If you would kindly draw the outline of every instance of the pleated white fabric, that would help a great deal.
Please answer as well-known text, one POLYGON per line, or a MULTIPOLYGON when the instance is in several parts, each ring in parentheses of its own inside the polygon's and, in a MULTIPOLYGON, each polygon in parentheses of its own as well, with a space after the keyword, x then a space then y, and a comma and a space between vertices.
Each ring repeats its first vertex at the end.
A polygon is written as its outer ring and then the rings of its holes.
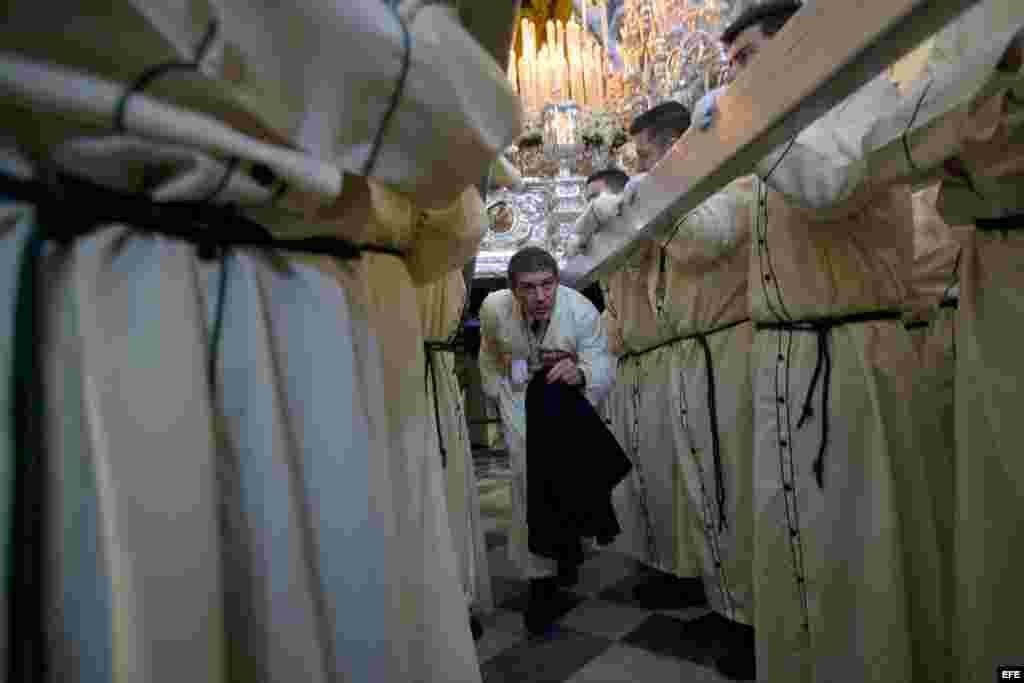
POLYGON ((690 451, 683 451, 677 438, 680 425, 678 370, 676 356, 679 352, 675 344, 656 349, 643 355, 623 358, 619 365, 616 383, 608 400, 608 410, 612 421, 611 428, 634 466, 632 473, 613 491, 613 504, 623 531, 611 547, 661 571, 685 578, 702 576, 705 553, 700 511, 694 507, 689 492, 686 458, 690 451))
MULTIPOLYGON (((659 570, 687 578, 700 577, 704 554, 704 545, 699 510, 693 506, 684 476, 685 454, 677 440, 679 416, 677 407, 678 389, 672 381, 675 345, 656 348, 678 336, 672 324, 660 324, 655 297, 659 284, 661 250, 653 243, 647 243, 620 269, 609 275, 604 283, 609 336, 620 349, 616 380, 607 402, 613 432, 634 465, 632 472, 613 492, 613 503, 623 530, 612 548, 659 570)), ((594 215, 594 210, 588 210, 585 220, 594 215)))
MULTIPOLYGON (((45 257, 42 268, 48 440, 56 486, 53 533, 58 533, 53 566, 55 681, 383 680, 394 681, 480 681, 480 674, 460 593, 438 461, 428 456, 429 426, 423 386, 422 340, 411 282, 403 261, 391 256, 312 268, 303 261, 233 249, 222 261, 201 262, 194 246, 113 225, 45 257), (396 362, 408 359, 419 371, 396 383, 396 362), (217 367, 214 388, 207 373, 214 339, 217 367)), ((5 309, 11 312, 20 250, 37 214, 31 206, 5 203, 0 209, 5 230, 0 256, 7 264, 5 309)), ((76 170, 128 166, 140 147, 80 141, 55 155, 76 170)), ((203 197, 203 183, 181 183, 181 174, 195 169, 179 155, 150 146, 148 158, 163 158, 155 184, 162 199, 203 197)), ((0 329, 4 377, 10 373, 11 315, 0 329)), ((5 411, 2 474, 9 474, 11 424, 5 411)), ((75 206, 46 215, 74 223, 75 206)), ((214 162, 205 171, 220 179, 225 169, 214 162)))

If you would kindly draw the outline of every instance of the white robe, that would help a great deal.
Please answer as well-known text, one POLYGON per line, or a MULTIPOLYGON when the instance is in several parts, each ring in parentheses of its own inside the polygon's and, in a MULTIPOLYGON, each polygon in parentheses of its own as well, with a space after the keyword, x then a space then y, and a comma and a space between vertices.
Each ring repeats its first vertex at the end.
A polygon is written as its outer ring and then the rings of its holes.
POLYGON ((711 607, 725 618, 752 625, 755 609, 753 591, 753 410, 750 368, 753 326, 749 321, 748 283, 750 227, 747 211, 754 201, 754 178, 748 177, 736 181, 689 214, 665 246, 666 258, 662 301, 656 301, 660 324, 682 339, 669 347, 669 386, 673 395, 657 413, 674 428, 675 460, 680 467, 681 490, 690 503, 690 543, 700 548, 701 572, 711 607), (724 498, 719 502, 716 487, 718 477, 714 455, 716 427, 724 498), (710 391, 714 390, 715 422, 713 426, 710 391), (703 335, 707 350, 696 335, 703 335))
MULTIPOLYGON (((460 589, 437 458, 430 459, 419 314, 407 265, 398 257, 377 255, 338 266, 328 259, 311 259, 319 268, 260 252, 233 249, 223 262, 201 262, 194 246, 112 225, 80 240, 59 257, 54 249, 44 256, 39 277, 47 335, 41 351, 46 374, 47 446, 52 457, 53 505, 53 681, 106 681, 339 680, 480 681, 460 589), (216 391, 211 391, 208 374, 211 347, 217 352, 216 391), (218 345, 213 325, 222 290, 224 297, 218 345), (407 360, 420 370, 415 374, 400 366, 407 360)), ((72 141, 56 155, 62 167, 133 190, 145 171, 159 172, 152 192, 162 199, 204 197, 224 176, 224 167, 193 152, 116 139, 72 141)), ((6 310, 13 305, 18 258, 36 212, 26 204, 3 204, 6 310)), ((4 376, 9 373, 12 336, 8 322, 0 342, 4 376)), ((251 187, 231 181, 219 198, 241 202, 251 187)), ((5 410, 0 448, 11 462, 9 413, 5 410)), ((11 625, 0 619, 0 640, 5 646, 11 625)), ((426 224, 423 229, 449 235, 450 228, 426 224)), ((75 206, 61 218, 74 222, 75 206)), ((472 222, 482 215, 478 198, 472 222)))
MULTIPOLYGON (((950 357, 940 352, 952 346, 955 357, 955 424, 956 443, 954 508, 952 512, 955 598, 953 633, 956 681, 979 683, 990 678, 997 666, 1019 661, 1021 655, 1020 614, 1024 612, 1024 593, 1020 589, 1016 568, 1024 564, 1020 541, 1024 520, 1024 460, 1021 456, 1024 422, 1020 418, 1020 388, 1024 383, 1024 368, 1019 349, 1020 330, 1024 329, 1024 233, 1018 220, 1015 230, 1004 232, 969 229, 963 234, 959 268, 960 302, 954 319, 946 309, 934 334, 953 328, 948 340, 932 336, 930 349, 942 360, 950 357)), ((970 187, 959 178, 944 175, 935 206, 948 225, 971 225, 977 219, 1024 215, 1024 145, 1021 141, 1024 121, 1024 68, 1014 73, 987 68, 949 88, 948 100, 966 102, 944 118, 953 123, 918 141, 925 157, 937 156, 933 148, 953 150, 972 182, 970 187)), ((925 76, 962 68, 990 53, 989 65, 1002 54, 1007 32, 1024 30, 1024 5, 1008 0, 988 0, 937 36, 925 76)))
POLYGON ((899 103, 895 85, 879 78, 846 100, 758 166, 764 176, 784 156, 769 179, 763 206, 755 203, 749 283, 751 317, 756 324, 841 317, 859 313, 890 312, 896 319, 840 325, 821 335, 809 330, 758 329, 752 358, 755 422, 755 620, 759 679, 765 681, 940 681, 949 675, 942 634, 948 611, 942 597, 933 503, 927 470, 914 433, 913 376, 917 363, 900 315, 908 295, 905 279, 912 262, 912 216, 909 188, 883 186, 871 175, 857 173, 865 167, 856 141, 871 131, 874 112, 899 103), (823 487, 819 487, 813 468, 818 461, 826 417, 829 430, 823 459, 823 487), (821 344, 827 344, 832 373, 826 372, 821 344))
MULTIPOLYGON (((649 241, 624 266, 606 278, 606 312, 611 325, 609 336, 621 349, 620 355, 634 353, 620 358, 617 371, 617 381, 609 396, 608 407, 612 430, 633 463, 632 473, 613 492, 613 502, 623 530, 612 548, 661 571, 685 578, 700 576, 702 563, 703 535, 693 533, 701 525, 688 495, 677 438, 678 416, 674 403, 679 393, 672 382, 662 380, 672 376, 673 348, 661 345, 678 336, 670 325, 659 324, 654 298, 658 287, 661 249, 649 241)), ((593 203, 579 223, 586 223, 596 216, 593 203)))
MULTIPOLYGON (((956 600, 952 613, 955 681, 983 681, 1001 664, 1020 654, 1019 616, 1024 604, 1011 568, 1024 562, 1016 539, 1024 522, 1020 493, 1024 479, 1019 452, 1024 437, 1016 397, 1024 372, 1015 341, 1020 321, 1024 240, 1019 229, 1007 232, 972 230, 964 241, 960 267, 960 304, 956 318, 956 465, 954 541, 956 600)), ((936 36, 921 79, 896 106, 881 105, 859 125, 846 128, 842 148, 853 151, 849 156, 813 154, 797 144, 781 168, 793 187, 803 186, 806 202, 824 208, 839 201, 866 179, 877 184, 942 181, 936 205, 947 225, 972 225, 976 220, 1024 215, 1024 151, 1019 140, 1024 116, 1024 68, 1013 71, 996 68, 1013 39, 1024 31, 1024 4, 1014 0, 983 0, 936 36), (954 157, 959 163, 959 170, 945 163, 954 157)))
MULTIPOLYGON (((480 313, 481 327, 480 367, 485 393, 498 400, 513 472, 512 489, 513 523, 509 541, 510 557, 525 577, 533 578, 551 575, 557 567, 554 561, 529 553, 526 518, 526 387, 517 388, 509 381, 510 362, 513 358, 527 359, 530 351, 524 314, 510 290, 500 290, 489 295, 482 304, 480 313)), ((579 359, 579 366, 586 378, 586 396, 595 406, 605 398, 615 380, 613 359, 608 350, 607 335, 597 309, 581 294, 560 284, 556 293, 556 300, 542 344, 545 348, 576 352, 579 359)))

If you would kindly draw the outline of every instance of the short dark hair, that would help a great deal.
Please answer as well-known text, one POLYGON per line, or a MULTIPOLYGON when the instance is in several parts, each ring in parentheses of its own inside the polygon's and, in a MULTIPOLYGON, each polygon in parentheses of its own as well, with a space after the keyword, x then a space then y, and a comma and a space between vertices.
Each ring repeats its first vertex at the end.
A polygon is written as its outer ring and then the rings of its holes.
POLYGON ((771 1, 751 6, 732 22, 722 34, 720 40, 727 46, 731 45, 742 32, 754 26, 759 26, 766 36, 774 36, 803 5, 796 0, 771 0, 771 1))
POLYGON ((634 136, 645 130, 649 130, 651 136, 663 144, 673 141, 681 136, 690 127, 691 119, 690 111, 682 104, 676 101, 668 101, 657 105, 635 118, 630 127, 629 134, 634 136))
POLYGON ((518 250, 510 259, 507 270, 507 274, 510 287, 514 288, 516 284, 516 277, 522 274, 548 271, 558 278, 558 264, 552 255, 541 247, 529 246, 518 250))
POLYGON ((586 180, 585 186, 596 181, 600 181, 606 184, 608 188, 617 194, 622 192, 629 180, 629 176, 622 170, 615 168, 607 168, 596 172, 590 175, 586 180))

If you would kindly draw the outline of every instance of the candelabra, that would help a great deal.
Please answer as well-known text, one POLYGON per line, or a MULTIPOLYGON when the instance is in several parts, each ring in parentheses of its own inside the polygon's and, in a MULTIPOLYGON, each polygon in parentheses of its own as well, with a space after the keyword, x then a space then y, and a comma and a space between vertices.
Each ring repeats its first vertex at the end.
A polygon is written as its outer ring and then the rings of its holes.
POLYGON ((722 15, 719 0, 706 0, 699 4, 692 0, 626 0, 623 15, 621 49, 626 67, 623 110, 635 112, 640 111, 668 98, 692 100, 720 81, 724 55, 716 37, 712 32, 720 23, 722 15), (698 76, 704 89, 696 87, 698 76))

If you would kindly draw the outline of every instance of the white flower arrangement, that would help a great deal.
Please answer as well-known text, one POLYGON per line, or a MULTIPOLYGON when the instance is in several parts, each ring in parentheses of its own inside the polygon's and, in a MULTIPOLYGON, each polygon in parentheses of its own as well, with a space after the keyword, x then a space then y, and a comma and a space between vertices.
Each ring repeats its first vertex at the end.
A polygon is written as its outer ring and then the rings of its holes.
POLYGON ((579 131, 580 137, 584 143, 591 146, 615 148, 622 145, 627 139, 626 133, 619 123, 618 118, 603 108, 585 110, 580 117, 579 131))

